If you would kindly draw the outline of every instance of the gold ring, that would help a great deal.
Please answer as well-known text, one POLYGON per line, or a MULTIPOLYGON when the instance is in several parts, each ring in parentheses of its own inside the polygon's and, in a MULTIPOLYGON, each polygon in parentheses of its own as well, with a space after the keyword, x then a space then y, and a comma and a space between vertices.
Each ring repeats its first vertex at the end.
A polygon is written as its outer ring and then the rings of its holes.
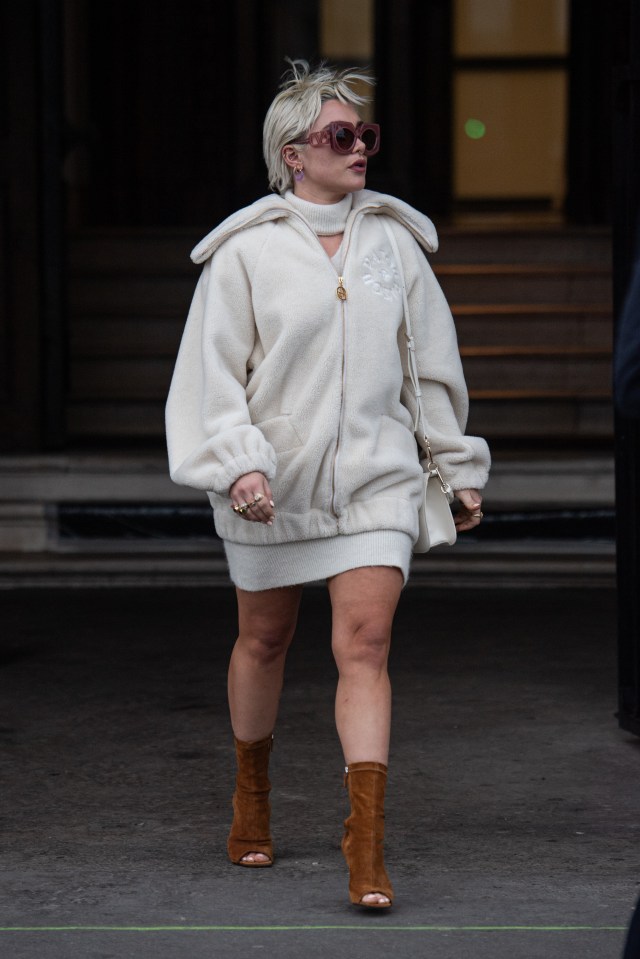
POLYGON ((249 504, 245 503, 232 505, 232 509, 238 514, 242 515, 249 509, 249 504))
POLYGON ((481 520, 484 516, 484 515, 482 511, 479 511, 479 512, 471 514, 473 518, 477 518, 481 520))

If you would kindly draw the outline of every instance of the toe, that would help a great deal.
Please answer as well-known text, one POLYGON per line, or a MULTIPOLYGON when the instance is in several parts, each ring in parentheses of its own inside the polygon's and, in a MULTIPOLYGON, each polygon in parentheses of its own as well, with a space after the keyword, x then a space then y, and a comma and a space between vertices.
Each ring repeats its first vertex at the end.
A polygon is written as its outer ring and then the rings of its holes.
POLYGON ((257 853, 251 852, 244 855, 240 861, 250 863, 261 862, 269 862, 269 857, 262 853, 257 853))
POLYGON ((380 893, 370 893, 362 896, 361 902, 369 904, 383 904, 385 905, 391 903, 388 897, 380 893))

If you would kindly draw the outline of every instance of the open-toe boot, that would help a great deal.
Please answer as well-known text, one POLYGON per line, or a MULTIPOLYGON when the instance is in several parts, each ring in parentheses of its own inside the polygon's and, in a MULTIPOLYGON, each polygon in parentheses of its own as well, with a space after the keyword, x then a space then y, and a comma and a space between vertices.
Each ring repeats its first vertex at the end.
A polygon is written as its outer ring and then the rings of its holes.
POLYGON ((241 866, 257 868, 271 866, 274 860, 272 839, 270 833, 270 802, 269 797, 271 786, 268 775, 269 760, 273 745, 273 736, 256 742, 245 742, 235 739, 237 766, 236 788, 233 798, 234 817, 227 844, 228 853, 232 862, 241 866), (242 858, 250 853, 263 853, 269 860, 257 861, 247 861, 242 858))
POLYGON ((351 813, 344 823, 345 831, 342 843, 342 850, 348 865, 350 875, 349 890, 351 902, 366 908, 390 908, 393 897, 393 890, 384 866, 383 848, 384 836, 384 800, 388 767, 378 762, 359 762, 350 764, 345 770, 345 784, 348 789, 351 807, 351 813), (363 901, 363 897, 370 893, 378 893, 386 897, 388 902, 363 901))

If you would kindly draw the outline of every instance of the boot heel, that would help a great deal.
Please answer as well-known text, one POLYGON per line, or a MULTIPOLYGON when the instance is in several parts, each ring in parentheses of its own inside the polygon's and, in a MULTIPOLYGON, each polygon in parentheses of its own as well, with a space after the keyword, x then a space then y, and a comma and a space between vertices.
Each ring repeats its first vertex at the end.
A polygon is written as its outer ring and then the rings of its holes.
POLYGON ((237 766, 236 788, 233 798, 234 817, 227 843, 228 856, 234 864, 250 868, 271 867, 274 860, 273 845, 270 832, 270 802, 269 797, 271 786, 268 776, 269 759, 273 746, 273 735, 263 740, 255 742, 245 742, 235 739, 237 766), (267 856, 269 860, 252 862, 242 860, 249 853, 261 853, 267 856))
POLYGON ((387 768, 384 764, 373 762, 362 762, 349 765, 345 771, 345 784, 348 788, 352 814, 344 821, 345 831, 341 846, 350 872, 349 890, 351 902, 364 908, 376 909, 390 908, 394 893, 384 865, 383 849, 384 835, 384 799, 387 775, 387 768), (363 897, 371 893, 378 893, 388 898, 389 902, 363 902, 363 897))

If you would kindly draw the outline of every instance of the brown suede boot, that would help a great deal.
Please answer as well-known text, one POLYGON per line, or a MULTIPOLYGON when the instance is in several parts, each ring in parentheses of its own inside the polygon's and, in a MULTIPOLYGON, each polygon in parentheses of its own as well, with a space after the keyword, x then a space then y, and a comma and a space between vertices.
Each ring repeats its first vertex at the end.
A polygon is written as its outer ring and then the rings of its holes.
POLYGON ((389 908, 393 897, 393 890, 385 869, 383 855, 384 823, 384 798, 388 768, 383 764, 375 762, 350 763, 345 772, 345 784, 348 788, 351 806, 351 815, 344 821, 345 833, 342 842, 342 850, 348 865, 350 874, 349 890, 351 902, 367 908, 389 908), (380 893, 388 898, 390 902, 362 902, 363 897, 369 893, 380 893))
POLYGON ((234 864, 249 867, 267 867, 273 864, 273 847, 270 832, 270 805, 269 796, 271 785, 268 776, 268 768, 270 756, 273 746, 273 735, 256 742, 245 742, 235 739, 237 766, 236 789, 233 798, 234 817, 227 844, 228 854, 234 864), (242 857, 249 853, 261 853, 269 857, 268 861, 242 861, 242 857))

